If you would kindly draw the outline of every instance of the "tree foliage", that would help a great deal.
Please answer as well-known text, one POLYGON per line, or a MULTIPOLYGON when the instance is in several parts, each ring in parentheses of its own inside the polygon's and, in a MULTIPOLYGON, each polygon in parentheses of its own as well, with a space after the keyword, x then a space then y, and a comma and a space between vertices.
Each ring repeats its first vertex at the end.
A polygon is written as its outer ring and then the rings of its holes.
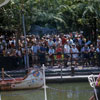
POLYGON ((30 28, 31 24, 34 24, 39 25, 45 27, 52 27, 56 28, 60 31, 63 32, 67 32, 85 30, 90 30, 90 32, 95 31, 97 27, 99 30, 100 22, 100 4, 99 6, 100 1, 98 0, 11 0, 7 5, 1 8, 0 9, 0 27, 11 29, 15 29, 21 28, 18 30, 22 30, 22 14, 24 10, 26 26, 27 32, 30 28))

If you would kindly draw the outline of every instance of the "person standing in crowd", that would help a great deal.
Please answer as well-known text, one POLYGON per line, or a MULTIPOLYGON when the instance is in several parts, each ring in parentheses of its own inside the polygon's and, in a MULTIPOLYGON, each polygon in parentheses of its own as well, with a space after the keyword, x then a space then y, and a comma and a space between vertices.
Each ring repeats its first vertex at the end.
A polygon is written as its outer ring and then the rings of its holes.
POLYGON ((22 66, 23 61, 22 58, 22 54, 21 47, 19 47, 16 51, 17 63, 18 67, 22 66))
POLYGON ((24 60, 25 68, 27 68, 27 64, 26 57, 26 51, 24 46, 23 45, 21 49, 22 51, 23 58, 24 60))
POLYGON ((76 63, 74 63, 75 65, 76 66, 78 58, 79 58, 79 50, 77 49, 75 44, 73 42, 71 50, 72 56, 72 61, 76 63))
POLYGON ((61 42, 58 37, 56 37, 56 41, 54 42, 54 46, 57 47, 59 43, 60 45, 61 43, 61 42))
POLYGON ((97 41, 97 47, 100 46, 100 36, 98 36, 97 41))
POLYGON ((62 39, 62 45, 65 45, 66 41, 66 36, 63 35, 61 39, 62 39))
POLYGON ((55 51, 53 47, 51 45, 49 48, 48 55, 49 53, 49 57, 51 61, 51 66, 55 65, 54 64, 54 55, 55 51))
POLYGON ((89 59, 90 61, 89 56, 90 49, 89 46, 85 44, 81 50, 81 51, 83 55, 83 57, 82 55, 84 62, 87 64, 85 65, 89 64, 89 59))
POLYGON ((97 63, 99 67, 100 65, 100 46, 99 44, 96 50, 97 54, 97 63))
POLYGON ((80 34, 77 39, 78 41, 78 42, 77 46, 79 51, 81 51, 82 45, 83 47, 83 43, 82 36, 80 34))
POLYGON ((32 59, 33 63, 37 63, 38 58, 37 54, 40 48, 40 46, 35 43, 34 42, 31 48, 32 52, 32 59))
POLYGON ((69 46, 68 42, 67 40, 64 46, 64 54, 67 56, 65 57, 69 57, 70 56, 69 52, 70 54, 70 44, 69 46))
POLYGON ((46 48, 44 44, 40 44, 40 49, 38 55, 39 59, 38 57, 38 62, 40 62, 41 67, 43 63, 44 65, 46 61, 46 54, 45 56, 46 52, 46 48))
POLYGON ((58 66, 59 68, 62 58, 62 52, 63 54, 62 46, 63 45, 59 44, 58 45, 55 52, 56 54, 56 58, 58 66))
POLYGON ((95 57, 94 59, 95 55, 95 48, 92 43, 90 46, 90 51, 89 55, 90 61, 90 63, 93 67, 95 64, 95 57))
POLYGON ((48 42, 48 46, 53 46, 54 44, 54 43, 52 39, 53 38, 49 38, 48 42))
POLYGON ((62 46, 59 44, 56 49, 56 51, 57 57, 56 55, 57 60, 60 60, 62 56, 61 57, 62 53, 62 46))
POLYGON ((71 56, 70 53, 70 44, 69 46, 67 39, 66 42, 64 46, 64 53, 65 63, 64 61, 66 68, 68 66, 68 62, 71 56))
POLYGON ((0 55, 4 56, 3 55, 3 50, 5 49, 3 45, 2 46, 2 42, 0 38, 0 55))

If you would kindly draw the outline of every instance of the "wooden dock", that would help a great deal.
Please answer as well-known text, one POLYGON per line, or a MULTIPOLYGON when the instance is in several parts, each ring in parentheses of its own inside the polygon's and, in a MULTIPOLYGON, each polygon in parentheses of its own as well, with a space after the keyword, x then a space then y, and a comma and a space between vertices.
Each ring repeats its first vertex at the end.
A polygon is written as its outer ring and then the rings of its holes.
MULTIPOLYGON (((68 68, 62 68, 64 69, 58 68, 46 68, 45 75, 46 73, 46 81, 50 83, 54 82, 52 83, 61 82, 84 82, 88 81, 88 76, 92 74, 95 75, 96 78, 100 72, 100 68, 98 67, 83 67, 85 68, 81 67, 78 67, 74 68, 74 70, 71 69, 71 67, 68 68)), ((10 74, 10 76, 15 78, 16 77, 23 77, 26 73, 26 71, 24 70, 15 70, 13 71, 5 71, 9 76, 10 74)), ((0 70, 0 77, 2 73, 1 72, 0 70)), ((7 78, 6 75, 5 78, 7 78)))
MULTIPOLYGON (((64 76, 60 77, 62 76, 58 76, 46 77, 47 84, 48 83, 55 83, 68 82, 88 82, 88 76, 90 75, 76 75, 74 76, 64 76)), ((95 78, 99 77, 97 76, 99 75, 94 75, 95 78)))

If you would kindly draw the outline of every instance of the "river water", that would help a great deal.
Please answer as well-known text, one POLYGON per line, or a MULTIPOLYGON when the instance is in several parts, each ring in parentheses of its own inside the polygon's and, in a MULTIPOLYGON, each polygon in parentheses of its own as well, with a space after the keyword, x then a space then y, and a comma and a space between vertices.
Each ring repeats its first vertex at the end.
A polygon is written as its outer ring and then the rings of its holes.
MULTIPOLYGON (((93 89, 90 87, 89 83, 61 83, 59 84, 47 84, 48 88, 47 89, 47 96, 48 100, 89 100, 89 97, 92 96, 93 93, 93 89)), ((34 90, 29 90, 19 91, 15 91, 1 92, 1 100, 45 100, 44 97, 44 93, 43 89, 38 89, 34 90)))

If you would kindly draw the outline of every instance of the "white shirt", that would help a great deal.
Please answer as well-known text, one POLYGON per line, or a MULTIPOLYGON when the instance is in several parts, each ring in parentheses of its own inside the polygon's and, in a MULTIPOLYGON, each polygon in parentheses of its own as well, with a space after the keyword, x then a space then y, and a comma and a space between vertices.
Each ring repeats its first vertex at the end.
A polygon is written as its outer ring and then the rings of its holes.
POLYGON ((100 52, 100 49, 98 48, 95 50, 98 52, 100 52))
POLYGON ((64 51, 65 55, 66 53, 70 53, 70 46, 67 44, 65 44, 64 47, 64 51))
POLYGON ((19 55, 17 56, 21 56, 21 51, 20 50, 16 50, 16 53, 19 55))
POLYGON ((49 39, 48 44, 49 46, 53 46, 54 42, 52 40, 50 41, 49 39))
POLYGON ((48 52, 50 54, 54 54, 55 51, 53 51, 55 50, 50 48, 48 52))
POLYGON ((72 54, 73 59, 74 58, 77 58, 78 56, 77 52, 78 53, 79 53, 78 49, 75 47, 76 48, 72 48, 72 53, 76 53, 77 54, 72 54))

